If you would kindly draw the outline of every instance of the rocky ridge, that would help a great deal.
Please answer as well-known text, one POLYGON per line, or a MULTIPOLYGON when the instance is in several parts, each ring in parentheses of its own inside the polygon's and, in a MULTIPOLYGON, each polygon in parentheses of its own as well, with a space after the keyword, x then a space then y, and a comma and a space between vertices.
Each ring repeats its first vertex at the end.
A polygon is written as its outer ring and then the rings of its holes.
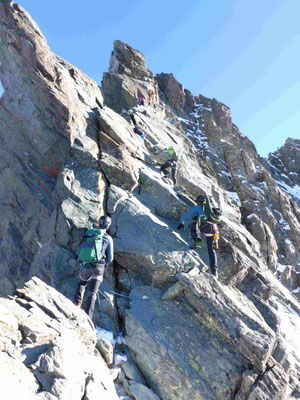
MULTIPOLYGON (((112 233, 115 245, 115 264, 106 274, 103 290, 106 295, 101 301, 103 314, 96 313, 95 322, 103 327, 103 317, 114 332, 118 331, 112 310, 116 309, 118 325, 124 330, 128 350, 137 367, 122 365, 116 385, 119 395, 139 399, 266 399, 299 399, 299 345, 296 338, 299 327, 299 304, 295 296, 299 290, 299 209, 296 200, 279 184, 281 167, 273 159, 281 157, 286 170, 296 173, 284 149, 266 161, 257 154, 254 146, 231 121, 230 109, 216 100, 192 95, 170 74, 153 75, 146 66, 143 54, 120 41, 115 42, 108 73, 103 76, 102 88, 76 68, 52 53, 38 27, 21 7, 8 0, 1 0, 0 5, 0 78, 4 89, 0 110, 1 125, 0 148, 1 222, 0 272, 2 280, 1 295, 8 295, 32 276, 38 277, 72 299, 77 279, 78 267, 75 254, 84 226, 95 221, 104 210, 113 217, 112 233), (198 192, 212 194, 223 210, 220 245, 220 282, 206 274, 207 253, 205 247, 197 253, 187 250, 188 232, 179 235, 176 230, 179 216, 191 207, 198 192), (163 148, 172 144, 181 150, 181 158, 178 173, 178 189, 162 181, 159 171, 152 163, 154 145, 163 148), (148 107, 136 109, 136 119, 147 135, 145 142, 134 134, 126 111, 134 106, 139 95, 146 95, 149 88, 155 90, 157 108, 148 107), (177 275, 178 282, 163 297, 169 301, 162 301, 161 297, 177 275), (115 296, 112 292, 121 292, 124 297, 115 296)), ((63 390, 41 385, 31 367, 5 345, 2 356, 22 364, 34 381, 35 394, 64 399, 63 390)), ((298 160, 297 141, 292 141, 293 160, 298 160)), ((295 179, 285 183, 291 187, 298 184, 294 174, 287 174, 295 179)))

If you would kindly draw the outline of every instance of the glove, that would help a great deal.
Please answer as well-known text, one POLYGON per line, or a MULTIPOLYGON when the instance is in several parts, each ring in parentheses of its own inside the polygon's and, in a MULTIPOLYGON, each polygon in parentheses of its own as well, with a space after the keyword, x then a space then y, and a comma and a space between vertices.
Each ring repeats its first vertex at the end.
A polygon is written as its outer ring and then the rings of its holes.
POLYGON ((145 135, 143 133, 141 136, 142 140, 146 139, 145 138, 145 135))
POLYGON ((182 223, 180 223, 177 228, 179 230, 184 229, 184 224, 182 223))

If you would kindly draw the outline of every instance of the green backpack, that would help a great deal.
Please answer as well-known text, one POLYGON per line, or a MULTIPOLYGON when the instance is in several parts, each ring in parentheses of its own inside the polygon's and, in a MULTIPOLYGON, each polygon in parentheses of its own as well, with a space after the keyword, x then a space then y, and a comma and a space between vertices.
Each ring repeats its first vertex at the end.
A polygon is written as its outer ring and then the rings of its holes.
POLYGON ((89 228, 85 233, 83 237, 82 241, 78 250, 78 258, 80 262, 89 263, 97 262, 101 260, 103 256, 102 252, 103 244, 103 239, 106 229, 89 228))

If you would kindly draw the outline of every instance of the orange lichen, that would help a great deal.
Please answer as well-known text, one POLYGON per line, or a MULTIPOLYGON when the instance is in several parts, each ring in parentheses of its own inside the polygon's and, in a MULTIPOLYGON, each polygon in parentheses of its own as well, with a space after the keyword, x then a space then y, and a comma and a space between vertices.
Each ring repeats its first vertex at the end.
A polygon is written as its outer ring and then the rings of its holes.
POLYGON ((60 172, 60 168, 61 169, 59 164, 55 159, 53 153, 51 153, 50 156, 51 157, 53 161, 51 161, 50 165, 46 164, 45 165, 41 167, 41 170, 45 172, 54 176, 58 176, 60 172))

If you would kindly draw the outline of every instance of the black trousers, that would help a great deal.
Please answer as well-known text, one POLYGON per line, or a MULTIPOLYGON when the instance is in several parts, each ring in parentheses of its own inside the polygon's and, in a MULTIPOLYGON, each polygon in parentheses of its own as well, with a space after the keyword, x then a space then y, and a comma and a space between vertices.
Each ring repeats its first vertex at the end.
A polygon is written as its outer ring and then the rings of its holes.
POLYGON ((168 160, 167 162, 162 165, 161 166, 160 170, 166 175, 170 175, 169 174, 167 170, 167 169, 171 167, 172 171, 172 179, 175 185, 177 182, 176 178, 177 166, 177 161, 173 160, 168 160))
MULTIPOLYGON (((214 276, 215 275, 218 269, 217 257, 216 250, 216 244, 213 236, 206 236, 206 240, 209 259, 210 263, 211 272, 214 276)), ((191 223, 191 237, 194 241, 201 240, 201 228, 196 220, 191 223)))
POLYGON ((85 264, 81 270, 80 274, 80 278, 78 283, 77 290, 75 296, 75 303, 79 305, 83 300, 86 288, 88 287, 87 294, 87 301, 85 311, 92 320, 98 291, 103 279, 105 268, 105 264, 99 263, 91 263, 89 264, 85 264))

